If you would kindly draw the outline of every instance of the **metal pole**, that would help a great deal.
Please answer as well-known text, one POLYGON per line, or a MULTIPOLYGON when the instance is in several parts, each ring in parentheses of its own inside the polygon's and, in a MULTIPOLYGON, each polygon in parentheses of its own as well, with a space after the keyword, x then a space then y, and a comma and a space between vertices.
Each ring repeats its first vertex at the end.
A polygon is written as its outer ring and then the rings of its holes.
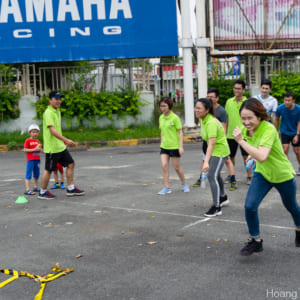
MULTIPOLYGON (((207 49, 210 45, 209 39, 206 36, 206 27, 205 0, 196 0, 196 11, 197 37, 196 41, 197 53, 197 62, 198 66, 197 70, 198 74, 198 98, 202 98, 207 96, 207 49)), ((211 13, 209 17, 212 17, 211 13)))
POLYGON ((190 21, 191 20, 190 15, 190 0, 180 0, 181 5, 182 25, 182 32, 181 47, 183 50, 183 60, 184 94, 185 120, 184 127, 194 127, 195 125, 194 119, 193 98, 193 91, 192 68, 192 50, 193 42, 191 34, 190 21))

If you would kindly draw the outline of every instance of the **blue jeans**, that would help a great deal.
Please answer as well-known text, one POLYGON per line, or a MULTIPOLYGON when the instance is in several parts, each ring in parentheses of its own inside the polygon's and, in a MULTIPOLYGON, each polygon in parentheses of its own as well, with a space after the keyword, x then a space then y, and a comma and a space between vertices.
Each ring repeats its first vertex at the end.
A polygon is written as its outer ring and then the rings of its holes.
POLYGON ((249 189, 247 193, 245 204, 245 215, 250 235, 253 238, 259 238, 260 234, 259 227, 258 208, 263 199, 271 189, 273 186, 277 189, 280 194, 283 203, 286 209, 289 211, 293 218, 294 223, 297 228, 300 228, 300 207, 297 202, 296 197, 296 191, 297 187, 295 178, 281 183, 272 183, 268 181, 259 173, 255 172, 252 179, 249 189))

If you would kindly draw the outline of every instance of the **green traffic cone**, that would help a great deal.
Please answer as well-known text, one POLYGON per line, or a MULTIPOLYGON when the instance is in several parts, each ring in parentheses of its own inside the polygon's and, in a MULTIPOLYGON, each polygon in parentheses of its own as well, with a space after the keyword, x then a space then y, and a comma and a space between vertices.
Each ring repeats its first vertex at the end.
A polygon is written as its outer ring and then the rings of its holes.
POLYGON ((28 200, 23 196, 19 196, 15 202, 15 203, 20 204, 28 203, 28 200))

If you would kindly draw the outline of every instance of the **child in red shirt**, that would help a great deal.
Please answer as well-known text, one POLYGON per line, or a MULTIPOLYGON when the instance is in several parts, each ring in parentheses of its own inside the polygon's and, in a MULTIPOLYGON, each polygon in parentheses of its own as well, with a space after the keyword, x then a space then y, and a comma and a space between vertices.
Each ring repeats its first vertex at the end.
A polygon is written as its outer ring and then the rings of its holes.
POLYGON ((30 135, 30 137, 25 140, 23 152, 27 153, 27 163, 25 179, 25 184, 26 188, 25 193, 27 195, 34 195, 36 190, 37 192, 38 190, 38 181, 40 173, 40 158, 41 146, 38 139, 37 138, 39 134, 40 130, 38 126, 36 124, 32 124, 31 126, 30 124, 28 131, 30 135), (32 175, 33 173, 34 184, 34 188, 32 192, 30 189, 30 182, 32 175))

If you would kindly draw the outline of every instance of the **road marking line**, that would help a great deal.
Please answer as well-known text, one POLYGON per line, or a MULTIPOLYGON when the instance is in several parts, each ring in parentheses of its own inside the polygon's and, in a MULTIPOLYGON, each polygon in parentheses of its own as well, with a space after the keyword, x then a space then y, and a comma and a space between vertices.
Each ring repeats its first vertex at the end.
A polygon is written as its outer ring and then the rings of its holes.
MULTIPOLYGON (((177 213, 165 212, 156 211, 140 209, 132 208, 115 207, 111 206, 113 207, 106 207, 108 208, 120 210, 134 211, 148 213, 154 214, 169 215, 186 217, 193 218, 201 219, 202 223, 204 220, 208 219, 212 221, 221 222, 235 223, 247 225, 245 221, 232 220, 228 219, 223 219, 219 217, 215 218, 206 218, 198 216, 182 214, 177 213)), ((281 226, 266 224, 260 224, 260 226, 272 228, 290 230, 295 230, 295 227, 291 227, 281 226)))
POLYGON ((191 227, 196 225, 200 223, 206 222, 207 221, 211 219, 209 218, 204 218, 206 219, 199 220, 193 223, 187 225, 182 228, 181 230, 184 230, 191 227))
POLYGON ((118 166, 93 166, 85 167, 81 167, 81 169, 99 169, 104 170, 124 168, 133 167, 133 165, 122 165, 118 166))
MULTIPOLYGON (((134 208, 119 207, 109 206, 105 206, 105 208, 110 209, 122 210, 127 211, 133 211, 152 214, 163 215, 177 216, 198 219, 203 221, 206 218, 199 216, 182 214, 178 213, 170 212, 165 212, 159 211, 149 210, 134 208)), ((219 222, 235 223, 243 225, 247 225, 245 221, 232 220, 228 219, 223 219, 219 217, 215 217, 217 218, 208 218, 209 220, 219 222)), ((295 227, 280 226, 276 225, 264 224, 261 223, 260 226, 278 229, 291 230, 295 230, 295 227)), ((80 205, 84 205, 93 207, 97 207, 100 205, 94 204, 83 202, 77 202, 69 200, 68 199, 68 203, 71 203, 80 205)))

